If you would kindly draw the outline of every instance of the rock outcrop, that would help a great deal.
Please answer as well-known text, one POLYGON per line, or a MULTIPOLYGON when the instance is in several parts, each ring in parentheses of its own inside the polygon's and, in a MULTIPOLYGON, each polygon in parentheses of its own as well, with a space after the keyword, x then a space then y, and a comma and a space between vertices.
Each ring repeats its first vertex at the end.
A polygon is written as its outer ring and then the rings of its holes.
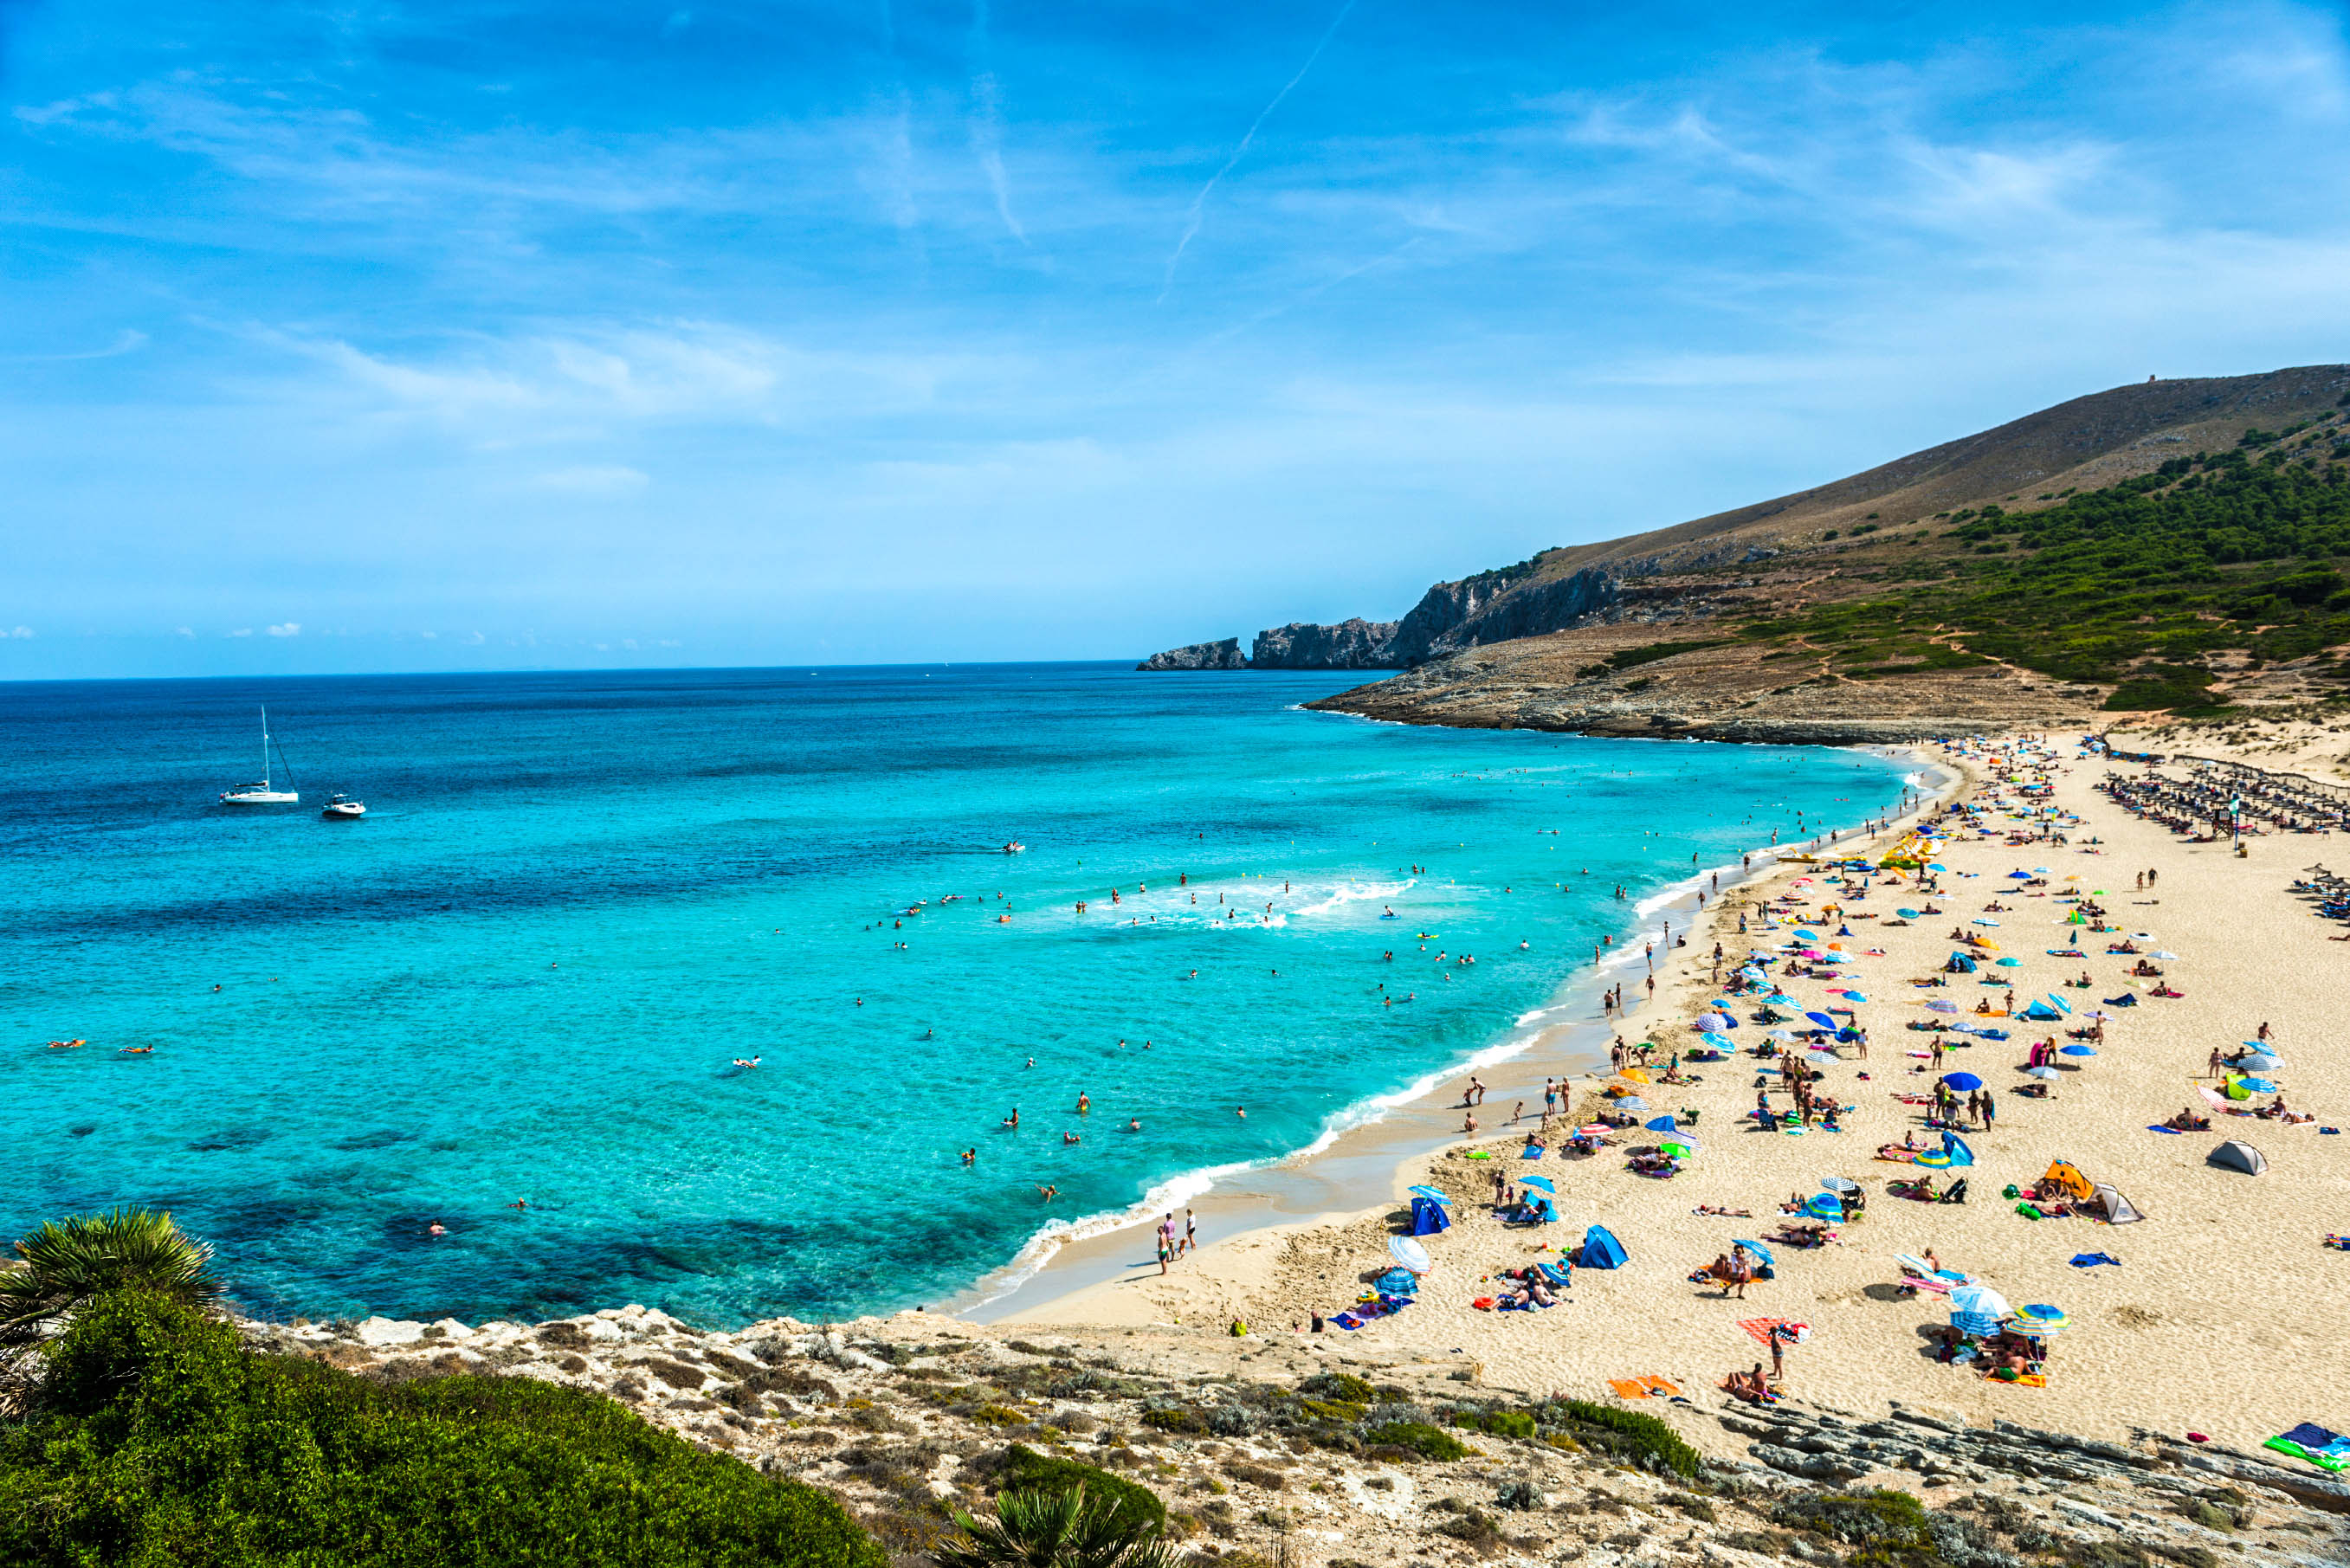
POLYGON ((1372 623, 1357 617, 1333 626, 1301 622, 1260 631, 1253 642, 1248 667, 1254 669, 1318 670, 1368 670, 1397 667, 1390 649, 1399 624, 1395 622, 1372 623))
POLYGON ((1237 637, 1176 648, 1154 654, 1137 665, 1138 670, 1245 670, 1249 662, 1241 650, 1237 637))

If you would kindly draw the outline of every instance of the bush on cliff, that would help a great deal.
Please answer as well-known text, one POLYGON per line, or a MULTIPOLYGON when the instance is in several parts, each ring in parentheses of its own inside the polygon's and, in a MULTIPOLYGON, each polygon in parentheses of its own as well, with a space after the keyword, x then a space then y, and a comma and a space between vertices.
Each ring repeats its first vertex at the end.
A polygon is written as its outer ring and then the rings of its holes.
POLYGON ((715 1565, 783 1564, 796 1568, 883 1568, 884 1553, 825 1493, 698 1449, 599 1396, 522 1379, 462 1376, 386 1386, 304 1360, 248 1353, 229 1325, 153 1292, 128 1290, 94 1297, 52 1347, 29 1418, 0 1429, 0 1562, 13 1565, 379 1563, 715 1565))

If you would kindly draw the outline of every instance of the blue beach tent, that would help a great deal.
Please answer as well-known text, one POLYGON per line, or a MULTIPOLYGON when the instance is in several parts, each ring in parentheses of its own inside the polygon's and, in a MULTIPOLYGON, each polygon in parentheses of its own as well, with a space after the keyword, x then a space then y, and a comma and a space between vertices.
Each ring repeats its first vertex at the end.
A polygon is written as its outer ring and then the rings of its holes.
POLYGON ((1944 966, 1946 972, 1960 973, 1972 973, 1977 971, 1978 966, 1975 959, 1962 952, 1953 950, 1944 966))
POLYGON ((1617 1239, 1605 1227, 1595 1225, 1587 1230, 1576 1261, 1582 1267, 1607 1270, 1618 1269, 1628 1262, 1628 1256, 1617 1239))
POLYGON ((1412 1234, 1416 1236, 1438 1233, 1449 1229, 1451 1222, 1442 1204, 1422 1197, 1415 1197, 1412 1201, 1412 1234))

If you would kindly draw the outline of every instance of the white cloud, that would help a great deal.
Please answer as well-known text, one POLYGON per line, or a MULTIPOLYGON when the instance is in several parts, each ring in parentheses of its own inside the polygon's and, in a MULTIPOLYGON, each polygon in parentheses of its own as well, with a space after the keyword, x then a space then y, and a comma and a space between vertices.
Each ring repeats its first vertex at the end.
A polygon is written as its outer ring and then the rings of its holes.
POLYGON ((629 650, 636 650, 639 646, 638 639, 623 639, 620 646, 624 649, 629 650))
POLYGON ((251 638, 254 634, 252 628, 245 628, 232 630, 224 634, 230 639, 241 639, 251 638))
POLYGON ((654 646, 663 648, 677 648, 681 646, 681 640, 673 639, 659 639, 654 646))
POLYGON ((286 639, 299 636, 301 629, 300 622, 289 622, 278 625, 273 625, 266 628, 267 635, 273 638, 286 639))
POLYGON ((36 635, 32 628, 19 624, 4 635, 14 639, 32 639, 36 635))
POLYGON ((192 628, 182 626, 175 628, 175 635, 184 639, 193 639, 196 635, 192 628))

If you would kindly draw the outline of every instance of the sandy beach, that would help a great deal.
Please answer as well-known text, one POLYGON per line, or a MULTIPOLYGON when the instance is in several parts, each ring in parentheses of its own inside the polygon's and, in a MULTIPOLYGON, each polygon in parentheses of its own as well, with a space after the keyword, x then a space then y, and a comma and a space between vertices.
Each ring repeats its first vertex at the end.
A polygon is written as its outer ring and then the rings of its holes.
MULTIPOLYGON (((1611 1380, 1658 1375, 1698 1394, 1763 1354, 1739 1322, 1768 1315, 1809 1324, 1810 1341, 1787 1352, 1787 1389, 1798 1397, 1867 1413, 1896 1400, 2100 1437, 2192 1429, 2247 1447, 2298 1421, 2335 1416, 2350 1349, 2339 1331, 2344 1255, 2321 1245, 2350 1215, 2343 1145, 2317 1128, 2341 1123, 2345 1085, 2329 1038, 2345 952, 2287 886, 2334 843, 2324 836, 2251 836, 2243 857, 2135 819, 2094 787, 2112 766, 2068 743, 2051 745, 2053 804, 2081 820, 2056 826, 2071 842, 2007 843, 2029 826, 1999 769, 1949 753, 1997 836, 1960 832, 1940 854, 1939 915, 1888 925, 1917 895, 1883 882, 1851 911, 1841 979, 1784 981, 1802 1010, 1850 1006, 1869 1037, 1868 1058, 1825 1059, 1819 1089, 1854 1107, 1841 1134, 1763 1132, 1750 1119, 1758 1081, 1752 1055, 1690 1067, 1703 1082, 1646 1091, 1655 1109, 1696 1109, 1701 1150, 1668 1181, 1631 1174, 1623 1154, 1657 1136, 1632 1132, 1588 1160, 1521 1160, 1519 1130, 1502 1127, 1518 1098, 1539 1109, 1541 1076, 1562 1069, 1532 1054, 1488 1075, 1482 1135, 1407 1158, 1358 1211, 1240 1231, 1157 1272, 1147 1230, 1103 1239, 1128 1261, 1121 1276, 1016 1311, 1007 1321, 1077 1327, 1248 1323, 1253 1334, 1290 1336, 1314 1311, 1335 1314, 1383 1267, 1411 1184, 1428 1182, 1455 1197, 1458 1224, 1426 1241, 1435 1264, 1416 1305, 1353 1334, 1318 1336, 1328 1354, 1392 1363, 1456 1362, 1493 1388, 1607 1399, 1611 1380), (1892 1254, 1930 1251, 2018 1303, 2054 1303, 2071 1315, 2041 1388, 1998 1383, 1936 1359, 1929 1338, 1948 1313, 1937 1297, 1899 1295, 1892 1254), (1929 1088, 1926 1000, 1959 1002, 1958 1022, 2008 1029, 2004 1043, 1950 1035, 1946 1069, 1976 1073, 1998 1097, 1995 1128, 1965 1135, 1976 1158, 1968 1203, 1926 1204, 1887 1195, 1887 1182, 1918 1174, 1876 1153, 1922 1129, 1924 1109, 1895 1097, 1929 1088), (1768 1238, 1783 1201, 1835 1175, 1863 1184, 1867 1214, 1817 1251, 1776 1246, 1777 1273, 1733 1300, 1686 1278, 1743 1238, 1768 1238), (2169 1135, 2148 1129, 2190 1105, 2212 1048, 2234 1049, 2265 1023, 2286 1065, 2272 1074, 2312 1125, 2215 1115, 2210 1131, 2169 1135), (2077 1025, 1974 1015, 1979 998, 2002 1009, 2009 981, 2018 1006, 2052 991, 2084 1013, 2130 989, 2136 1005, 2112 1009, 2095 1057, 2071 1058, 2044 1101, 2018 1095, 2028 1046, 2077 1025), (1493 1273, 1571 1248, 1595 1222, 1622 1240, 1631 1262, 1616 1271, 1578 1270, 1565 1303, 1545 1312, 1480 1312, 1493 1273), (2146 1218, 2130 1225, 2023 1217, 2002 1189, 2029 1186, 2060 1158, 2119 1189, 2146 1218), (1555 1181, 1562 1224, 1505 1229, 1486 1204, 1493 1169, 1555 1181), (1957 927, 1994 941, 2019 964, 1915 987, 1939 971, 1957 927), (2178 954, 2161 965, 2179 998, 2156 998, 2105 945, 2136 932, 2139 948, 2178 954), (2085 959, 2049 956, 2072 943, 2064 890, 2101 891, 2111 935, 2079 932, 2085 959), (2205 1156, 2232 1135, 2262 1149, 2270 1168, 2256 1178, 2209 1167, 2205 1156), (2045 867, 2047 886, 2022 889, 2011 872, 2045 867), (2102 1251, 2121 1264, 2076 1269, 2068 1259, 2102 1251), (1752 1220, 1698 1215, 1700 1206, 1752 1210, 1752 1220)), ((1625 1038, 1689 1051, 1716 940, 1731 960, 1787 934, 1761 923, 1758 906, 1776 897, 1839 901, 1816 867, 1791 864, 1723 898, 1659 972, 1657 998, 1621 1024, 1625 1038)), ((1742 1000, 1735 1039, 1746 1048, 1762 1033, 1742 1000)))

